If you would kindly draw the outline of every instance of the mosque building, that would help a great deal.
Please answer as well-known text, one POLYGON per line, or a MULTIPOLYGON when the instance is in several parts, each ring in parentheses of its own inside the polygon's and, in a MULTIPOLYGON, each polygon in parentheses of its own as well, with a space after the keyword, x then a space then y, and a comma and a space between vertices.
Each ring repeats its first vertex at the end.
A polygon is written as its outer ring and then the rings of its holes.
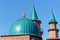
MULTIPOLYGON (((1 35, 0 38, 2 40, 43 40, 42 35, 43 35, 43 31, 41 29, 41 25, 40 27, 41 21, 42 20, 39 20, 34 6, 33 6, 30 19, 26 18, 26 14, 24 12, 23 17, 24 18, 19 19, 15 22, 14 23, 11 27, 9 31, 9 35, 1 35)), ((58 38, 58 33, 59 31, 56 27, 57 23, 58 23, 55 18, 54 15, 53 10, 52 13, 51 18, 49 23, 50 27, 49 31, 48 29, 49 35, 49 39, 48 36, 46 40, 60 40, 60 38, 58 38)))

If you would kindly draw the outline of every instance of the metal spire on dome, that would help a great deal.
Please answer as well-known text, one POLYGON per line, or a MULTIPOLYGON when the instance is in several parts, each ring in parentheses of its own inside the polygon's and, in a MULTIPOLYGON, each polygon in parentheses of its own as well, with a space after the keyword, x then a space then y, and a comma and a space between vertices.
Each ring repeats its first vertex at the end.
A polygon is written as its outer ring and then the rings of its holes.
POLYGON ((52 14, 51 13, 51 18, 49 23, 57 23, 56 19, 55 19, 53 10, 51 10, 52 14))
POLYGON ((31 20, 38 20, 38 18, 35 8, 33 3, 33 6, 31 14, 31 20))
POLYGON ((24 10, 23 14, 23 18, 27 17, 26 16, 26 11, 24 10))

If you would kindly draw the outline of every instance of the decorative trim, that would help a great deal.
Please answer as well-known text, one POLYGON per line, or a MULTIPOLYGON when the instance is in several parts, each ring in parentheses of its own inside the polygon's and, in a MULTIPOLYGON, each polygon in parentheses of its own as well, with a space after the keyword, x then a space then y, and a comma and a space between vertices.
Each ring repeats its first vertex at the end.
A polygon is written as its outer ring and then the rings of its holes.
POLYGON ((52 30, 52 31, 57 30, 55 31, 59 31, 59 29, 49 29, 48 32, 52 30))
MULTIPOLYGON (((38 37, 38 36, 36 36, 28 34, 23 34, 25 35, 4 35, 0 36, 1 37, 6 37, 17 36, 26 36, 27 35, 31 36, 38 37)), ((39 37, 39 38, 40 38, 41 37, 39 37)))
POLYGON ((31 20, 34 21, 42 23, 41 22, 40 20, 31 20))
POLYGON ((49 24, 53 23, 57 24, 57 22, 49 22, 49 24))

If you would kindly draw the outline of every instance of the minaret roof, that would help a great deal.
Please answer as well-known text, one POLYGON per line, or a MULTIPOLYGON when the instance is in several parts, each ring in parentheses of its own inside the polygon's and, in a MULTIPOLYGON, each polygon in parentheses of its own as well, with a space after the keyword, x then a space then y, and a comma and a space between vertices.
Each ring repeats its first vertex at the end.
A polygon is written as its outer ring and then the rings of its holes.
POLYGON ((31 14, 31 20, 38 20, 38 15, 37 17, 36 11, 34 5, 33 6, 31 14))
POLYGON ((51 17, 49 24, 52 23, 57 23, 57 22, 54 16, 53 10, 50 12, 52 12, 51 17))

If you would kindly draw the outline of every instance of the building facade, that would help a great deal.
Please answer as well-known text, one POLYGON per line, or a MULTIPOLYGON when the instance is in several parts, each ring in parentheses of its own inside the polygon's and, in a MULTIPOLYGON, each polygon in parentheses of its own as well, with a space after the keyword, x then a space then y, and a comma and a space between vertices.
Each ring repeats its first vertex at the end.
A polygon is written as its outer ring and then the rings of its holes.
MULTIPOLYGON (((11 27, 9 31, 9 35, 4 35, 0 36, 0 39, 3 40, 43 40, 42 35, 43 35, 43 31, 41 29, 41 25, 40 27, 41 21, 42 20, 39 20, 34 6, 33 6, 30 19, 26 18, 26 14, 24 12, 23 17, 24 18, 19 19, 15 22, 14 23, 11 27)), ((57 22, 54 16, 53 12, 52 11, 52 15, 49 23, 50 27, 49 31, 48 29, 49 34, 49 38, 46 40, 60 40, 60 38, 58 38, 58 34, 59 30, 56 28, 57 22)))

